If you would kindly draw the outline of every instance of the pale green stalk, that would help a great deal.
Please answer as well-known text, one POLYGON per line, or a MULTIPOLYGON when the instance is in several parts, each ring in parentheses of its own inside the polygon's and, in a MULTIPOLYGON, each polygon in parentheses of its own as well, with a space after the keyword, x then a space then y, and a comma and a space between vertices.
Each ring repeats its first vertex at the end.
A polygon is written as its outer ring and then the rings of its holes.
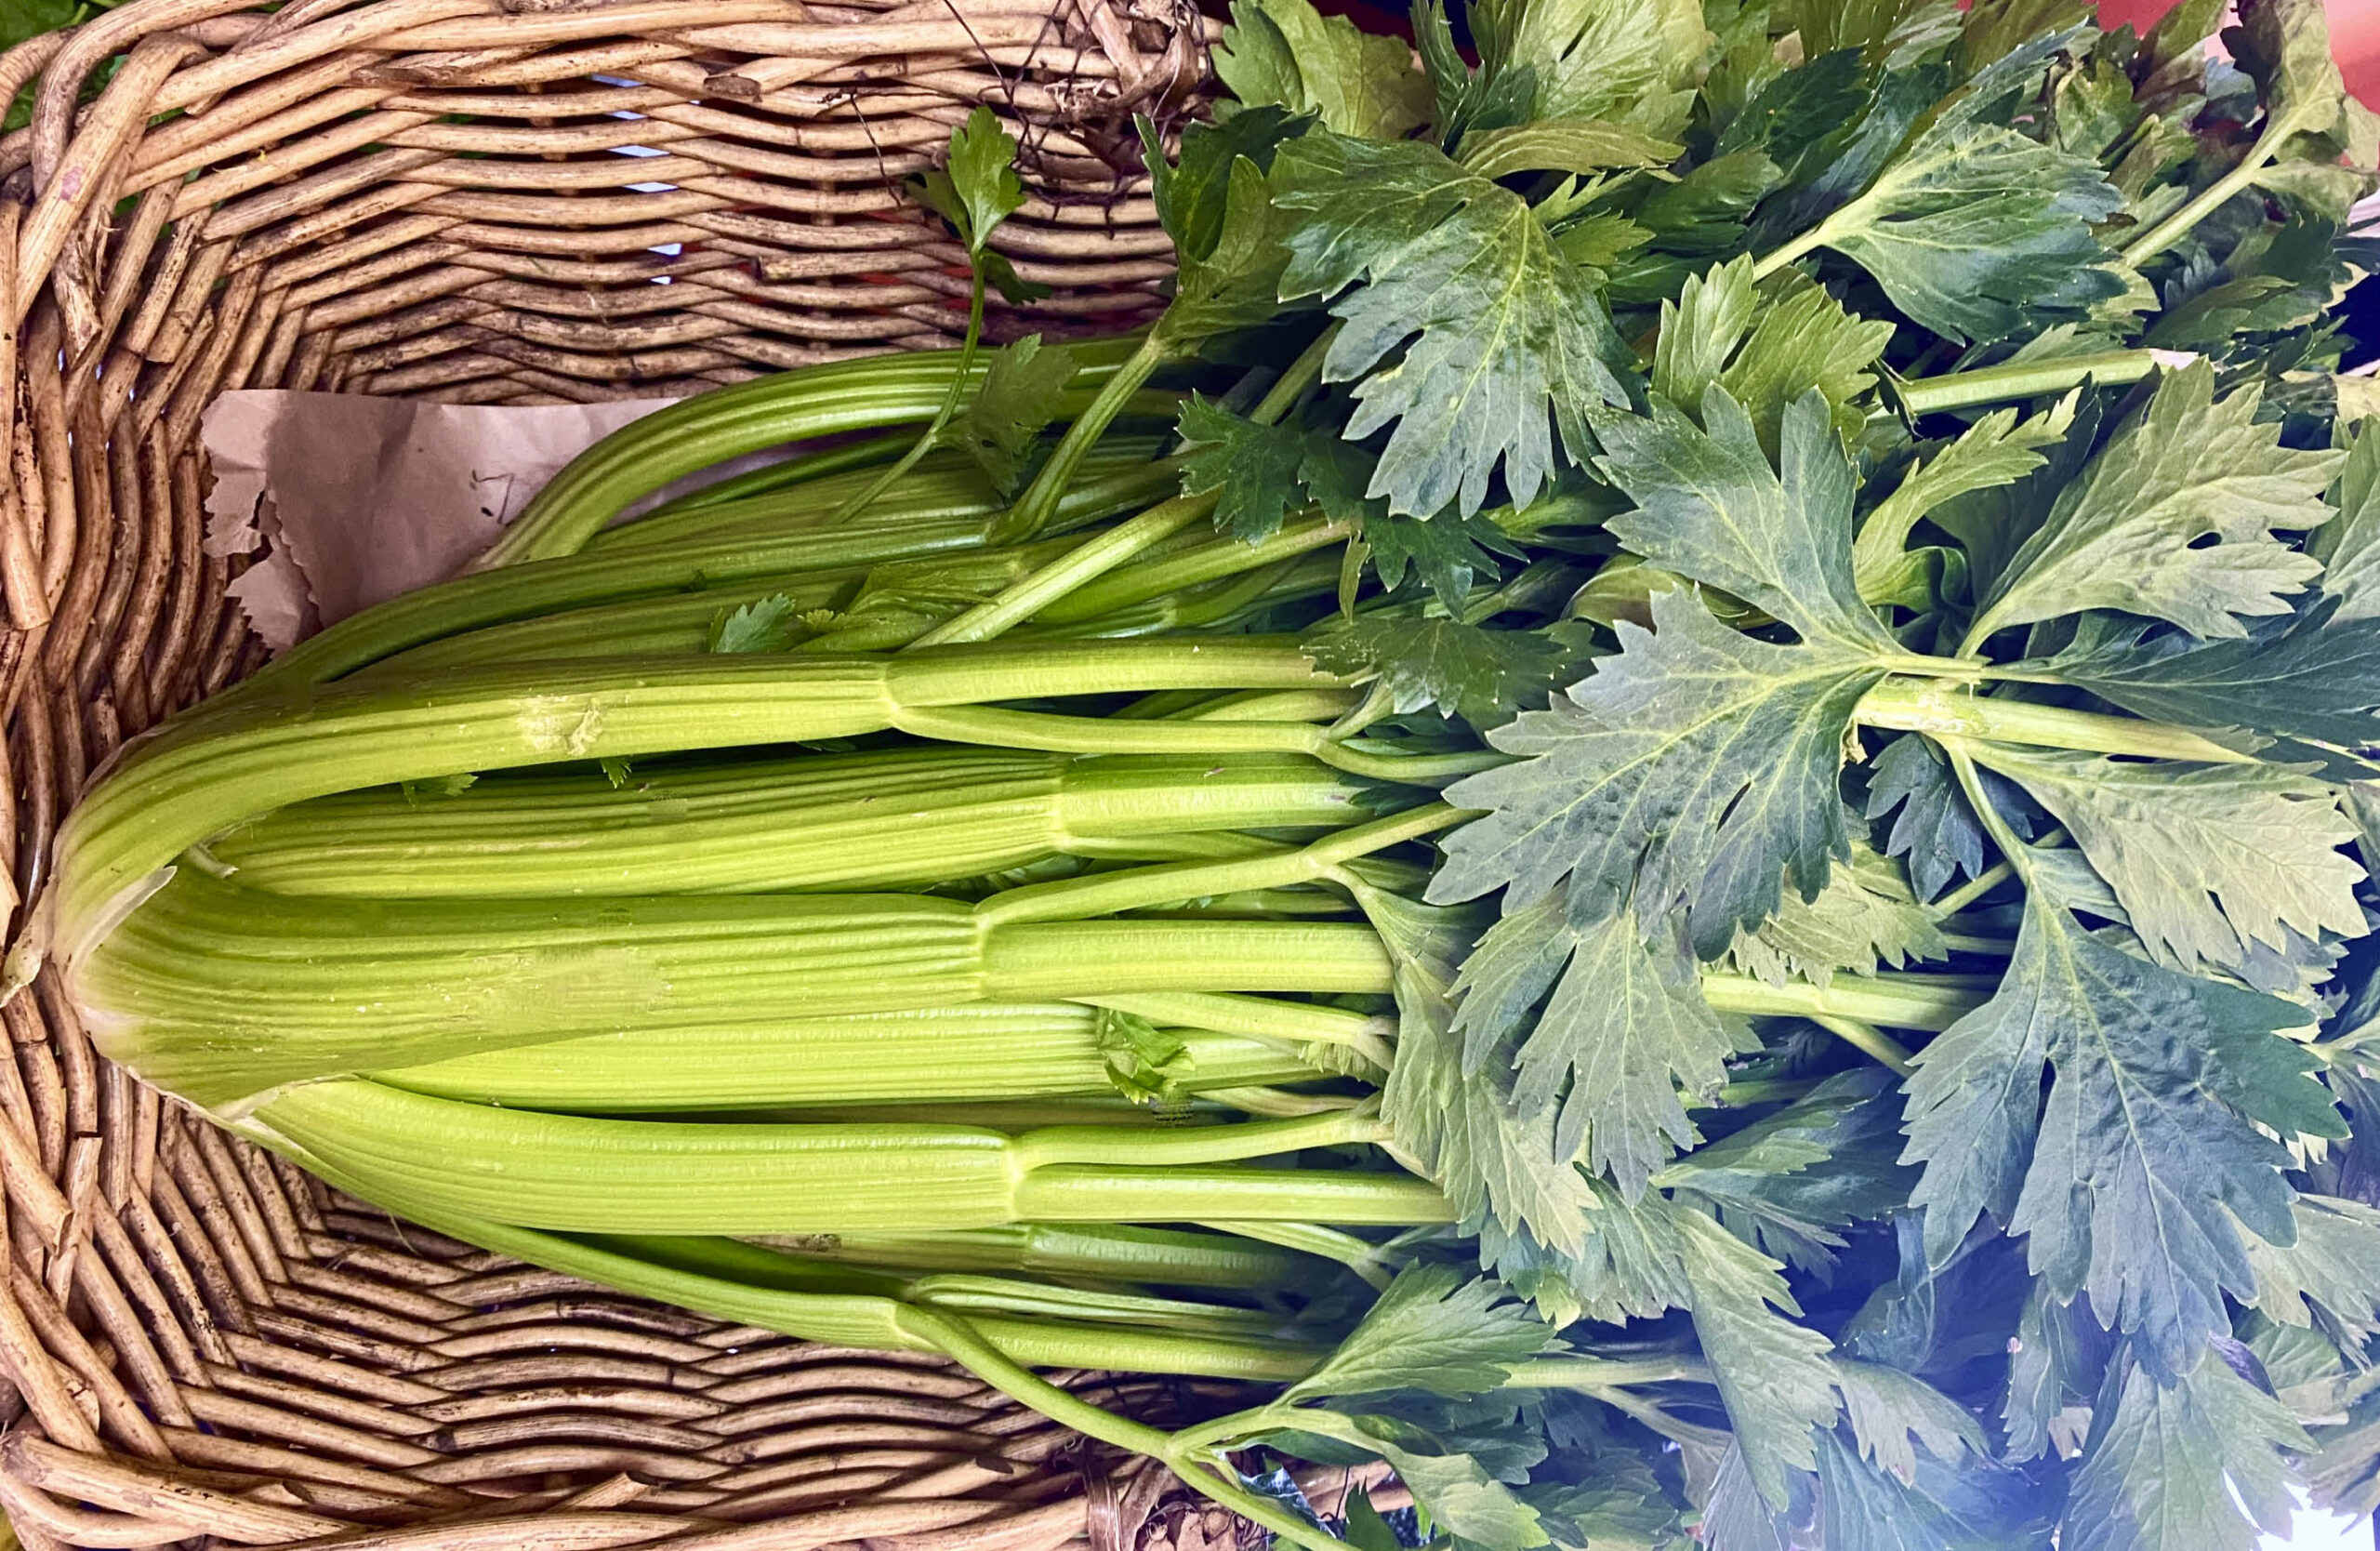
MULTIPOLYGON (((972 1003, 827 1018, 785 1018, 677 1028, 638 1027, 483 1052, 369 1074, 387 1085, 443 1097, 516 1107, 600 1113, 726 1110, 897 1102, 914 1104, 1115 1094, 1106 1056, 1097 1044, 1094 1010, 1083 1005, 972 1003)), ((1277 1042, 1197 1029, 1174 1029, 1189 1053, 1178 1083, 1186 1094, 1254 1083, 1311 1080, 1321 1075, 1277 1042)))
MULTIPOLYGON (((595 444, 557 474, 473 566, 480 570, 573 554, 630 504, 684 476, 769 447, 840 433, 924 422, 934 415, 954 378, 979 378, 985 368, 972 363, 962 376, 959 363, 943 352, 923 351, 806 367, 706 392, 640 419, 595 444)), ((1078 381, 1101 387, 1091 406, 1112 417, 1146 378, 1146 341, 1127 337, 1078 346, 1078 381), (1136 369, 1139 375, 1118 392, 1116 387, 1136 369)))
POLYGON ((1452 1210, 1431 1184, 1402 1173, 1243 1167, 1246 1161, 1386 1138, 1378 1118, 1357 1113, 1169 1130, 1058 1127, 1014 1135, 956 1126, 756 1125, 595 1119, 459 1104, 350 1079, 300 1085, 257 1110, 252 1124, 361 1180, 461 1214, 562 1232, 759 1235, 978 1228, 1021 1222, 1178 1223, 1207 1210, 1244 1218, 1411 1226, 1449 1221, 1452 1210))
POLYGON ((967 747, 932 746, 857 754, 631 767, 615 782, 602 774, 492 776, 451 795, 428 795, 383 786, 284 806, 211 839, 192 858, 250 887, 287 894, 414 898, 484 896, 494 877, 509 896, 863 889, 926 885, 1022 868, 1057 855, 1129 858, 1144 840, 1162 855, 1183 836, 1239 829, 1336 828, 1347 822, 1366 784, 1302 757, 1123 757, 1102 759, 967 747))

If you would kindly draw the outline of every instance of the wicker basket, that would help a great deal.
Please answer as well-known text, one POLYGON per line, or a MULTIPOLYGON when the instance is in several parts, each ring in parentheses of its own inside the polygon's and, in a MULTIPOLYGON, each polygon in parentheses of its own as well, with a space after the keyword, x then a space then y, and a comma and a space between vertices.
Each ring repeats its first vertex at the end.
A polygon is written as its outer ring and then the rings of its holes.
MULTIPOLYGON (((290 0, 270 16, 232 0, 138 0, 0 56, 0 103, 37 82, 33 122, 0 145, 0 441, 11 462, 0 490, 0 701, 8 707, 5 876, 29 898, 59 817, 111 749, 258 660, 223 586, 241 559, 203 554, 198 417, 218 391, 275 385, 522 404, 682 392, 833 355, 945 341, 963 325, 964 256, 899 192, 975 101, 991 101, 1021 137, 1032 201, 999 234, 1018 271, 1053 294, 996 322, 1009 332, 1115 326, 1156 307, 1170 252, 1123 146, 1132 112, 1186 113, 1203 79, 1208 22, 1162 0, 290 0)), ((618 1297, 402 1226, 215 1132, 98 1057, 56 988, 43 982, 5 1008, 15 1060, 0 1060, 0 1157, 11 1269, 0 1293, 0 1505, 28 1545, 273 1544, 349 1533, 371 1547, 596 1547, 652 1543, 777 1551, 853 1541, 1038 1551, 1086 1534, 1098 1545, 1222 1544, 1235 1532, 1134 1462, 1100 1454, 938 1361, 825 1349, 618 1297)), ((1070 1375, 1128 1408, 1165 1393, 1070 1375)))

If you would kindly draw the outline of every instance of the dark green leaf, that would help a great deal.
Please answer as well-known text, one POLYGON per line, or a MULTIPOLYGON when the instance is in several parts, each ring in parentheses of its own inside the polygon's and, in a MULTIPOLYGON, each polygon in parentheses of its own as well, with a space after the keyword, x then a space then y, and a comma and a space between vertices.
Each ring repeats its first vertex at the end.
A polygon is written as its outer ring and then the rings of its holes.
POLYGON ((2130 926, 2158 961, 2194 974, 2208 966, 2236 974, 2243 970, 2256 943, 2284 950, 2292 932, 2309 938, 2325 932, 2354 938, 2367 930, 2354 890, 2364 871, 2337 848, 2357 838, 2357 827, 2341 813, 2331 787, 2283 769, 2257 764, 2193 765, 2122 761, 2069 751, 1985 745, 1975 750, 1979 761, 2014 780, 2067 829, 2122 905, 2130 926))
POLYGON ((1813 900, 1787 890, 1775 915, 1751 933, 1739 932, 1726 958, 1734 968, 1778 987, 1796 977, 1825 986, 1841 969, 1870 976, 1883 964, 1900 969, 1912 961, 1946 959, 1950 954, 1931 916, 1917 904, 1901 868, 1861 842, 1855 842, 1850 863, 1836 863, 1826 885, 1813 900))
POLYGON ((2248 1257, 2256 1278, 2255 1306, 2268 1318, 2288 1326, 2306 1327, 2314 1321, 2309 1301, 2353 1328, 2367 1331, 2380 1324, 2380 1210, 2355 1200, 2308 1193, 2294 1202, 2294 1242, 2284 1247, 2258 1238, 2248 1241, 2248 1257))
POLYGON ((972 255, 981 255, 993 231, 1025 203, 1025 193, 1013 166, 1018 141, 1008 134, 990 107, 979 104, 961 126, 952 131, 945 167, 925 173, 920 180, 920 192, 929 205, 951 223, 972 255))
POLYGON ((1699 1212, 1677 1213, 1687 1278, 1693 1289, 1693 1322, 1753 1482, 1763 1499, 1779 1510, 1788 1504, 1788 1474, 1814 1467, 1813 1430, 1831 1426, 1838 1411, 1827 1338, 1782 1316, 1801 1313, 1778 1271, 1778 1266, 1699 1212))
POLYGON ((1548 1543, 1548 1535, 1537 1511, 1488 1474, 1471 1453, 1423 1453, 1375 1439, 1380 1452, 1412 1493, 1435 1528, 1454 1537, 1456 1544, 1484 1551, 1530 1551, 1548 1543))
POLYGON ((1854 569, 1863 599, 1875 600, 1884 577, 1901 557, 1914 525, 1940 506, 1975 492, 2015 484, 2048 462, 2039 449, 2061 443, 2072 430, 2077 397, 2071 395, 2052 409, 2019 421, 2014 408, 1990 412, 1903 476, 1900 484, 1867 515, 1854 545, 1854 569))
POLYGON ((1917 897, 1931 901, 1960 876, 1974 877, 1984 870, 1984 831, 1938 749, 1923 737, 1907 735, 1888 744, 1871 762, 1865 816, 1873 821, 1898 808, 1885 844, 1886 855, 1903 859, 1917 897))
POLYGON ((2336 618, 2350 620, 2380 616, 2380 418, 2365 418, 2356 426, 2347 460, 2340 472, 2334 497, 2340 515, 2310 535, 2306 548, 2326 565, 2320 582, 2324 593, 2340 599, 2336 618))
POLYGON ((1181 484, 1186 494, 1216 494, 1216 527, 1248 543, 1257 543, 1277 532, 1289 510, 1302 497, 1298 472, 1308 450, 1305 434, 1294 427, 1260 425, 1241 418, 1194 393, 1181 410, 1177 425, 1183 444, 1181 484))
POLYGON ((2322 497, 2345 455, 2281 448, 2281 427, 2257 420, 2259 393, 2253 385, 2217 401, 2212 365, 2203 362, 2162 377, 2145 409, 2121 428, 2013 557, 1986 603, 1979 630, 1994 629, 2107 608, 2171 621, 2202 637, 2239 637, 2246 632, 2235 616, 2286 614, 2286 595, 2299 590, 2321 570, 2319 563, 2279 541, 2274 532, 2314 528, 2333 515, 2322 497))
POLYGON ((1393 693, 1393 709, 1401 715, 1433 706, 1487 730, 1503 724, 1519 707, 1546 695, 1570 658, 1566 649, 1541 633, 1491 629, 1444 618, 1406 618, 1367 616, 1335 622, 1307 640, 1307 651, 1327 672, 1378 674, 1393 693))
POLYGON ((1244 106, 1277 105, 1295 114, 1316 114, 1325 128, 1360 138, 1395 139, 1429 119, 1431 108, 1431 83, 1413 68, 1410 53, 1401 40, 1363 33, 1343 16, 1324 16, 1304 0, 1235 0, 1232 23, 1212 56, 1217 75, 1244 106))
POLYGON ((708 649, 715 653, 747 653, 784 651, 811 633, 792 599, 779 592, 753 601, 730 611, 723 611, 712 621, 708 649))
POLYGON ((1831 1077, 1803 1099, 1715 1143, 1693 1150, 1656 1176, 1659 1187, 1700 1198, 1719 1211, 1724 1224, 1765 1251, 1814 1272, 1826 1273, 1844 1239, 1837 1231, 1861 1220, 1880 1218, 1904 1205, 1914 1176, 1896 1160, 1901 1145, 1888 1076, 1871 1067, 1831 1077))
POLYGON ((2159 1384, 2145 1365, 2122 1364, 2102 1397, 2060 1530, 2061 1544, 2107 1551, 2252 1551, 2259 1543, 2258 1530, 2285 1533, 2294 1509, 2291 1469, 2279 1450, 2307 1450, 2312 1442, 2278 1402, 2218 1359, 2201 1362, 2172 1386, 2159 1384))
POLYGON ((1555 1333, 1498 1283, 1485 1279, 1467 1280, 1449 1266, 1417 1265, 1401 1271, 1359 1323, 1322 1364, 1289 1388, 1282 1399, 1290 1402, 1411 1388, 1455 1399, 1500 1388, 1518 1365, 1547 1351, 1556 1341, 1555 1333))
POLYGON ((1368 1489, 1358 1488, 1347 1498, 1343 1540, 1356 1551, 1405 1551, 1403 1544, 1371 1503, 1368 1489))
POLYGON ((1246 161, 1259 176, 1270 171, 1281 144, 1302 131, 1302 121, 1276 107, 1246 109, 1217 124, 1191 123, 1183 129, 1177 159, 1167 162, 1152 124, 1140 126, 1159 220, 1184 259, 1204 261, 1213 255, 1225 234, 1238 165, 1246 161))
POLYGON ((1554 431, 1571 457, 1585 451, 1584 405, 1627 401, 1619 373, 1629 359, 1587 274, 1560 253, 1522 198, 1417 141, 1375 142, 1316 132, 1284 149, 1276 172, 1276 202, 1304 218, 1286 237, 1293 257, 1279 286, 1284 297, 1338 297, 1330 309, 1344 324, 1325 362, 1329 380, 1359 380, 1348 436, 1360 438, 1393 426, 1368 489, 1398 512, 1427 516, 1455 504, 1462 514, 1480 510, 1499 467, 1514 506, 1525 508, 1556 470, 1554 431), (1402 345, 1402 360, 1385 371, 1375 368, 1402 345))
POLYGON ((1848 858, 1850 838, 1834 788, 1852 708, 1882 675, 1869 655, 1822 641, 1784 647, 1752 639, 1723 627, 1692 593, 1673 590, 1653 598, 1654 633, 1620 622, 1621 650, 1541 712, 1526 712, 1489 739, 1518 762, 1466 778, 1449 789, 1448 800, 1486 814, 1452 835, 1430 891, 1434 899, 1471 899, 1503 885, 1509 909, 1533 902, 1567 877, 1570 919, 1584 927, 1625 910, 1632 900, 1648 933, 1683 906, 1696 953, 1712 958, 1774 910, 1786 877, 1808 898, 1825 884, 1832 860, 1848 858))
POLYGON ((2017 1463, 2069 1452, 2080 1446, 2082 1425, 2104 1367, 2109 1341, 2080 1306, 2055 1301, 2044 1285, 2036 1282, 2023 1307, 2012 1348, 2007 1389, 2002 1413, 2007 1438, 2006 1458, 2017 1463))
POLYGON ((1859 196, 1827 217, 1797 247, 1830 246, 1870 272, 1897 307, 1928 329, 1955 339, 1993 340, 2037 330, 2043 324, 2122 293, 2125 285, 2104 262, 2109 256, 2091 228, 2121 209, 2122 199, 2093 164, 1983 118, 2001 84, 1991 79, 1979 84, 1918 132, 1859 196))
POLYGON ((2254 1285, 2234 1219, 2268 1239, 2290 1238, 2288 1151, 2255 1129, 2265 1124, 2282 1135, 2343 1133, 2325 1091, 2307 1075, 2318 1059, 2278 1033, 2307 1021, 2294 1004, 2165 969, 2081 931, 2065 909, 2034 895, 1999 991, 1921 1052, 1909 1089, 1909 1159, 1927 1165, 1913 1200, 1926 1208, 1929 1253, 1941 1263, 1987 1208, 2030 1239, 2031 1264, 2061 1302, 2086 1289, 2101 1320, 2135 1337, 2145 1359, 2172 1376, 2198 1359, 2207 1334, 2229 1330, 2222 1292, 2251 1296, 2254 1285), (2056 1069, 2045 1110, 2040 1094, 2044 1064, 2056 1069))
POLYGON ((1597 173, 1613 169, 1666 166, 1683 153, 1681 145, 1619 125, 1591 119, 1544 121, 1500 128, 1473 130, 1462 139, 1459 161, 1468 170, 1483 178, 1499 179, 1532 172, 1597 173))
POLYGON ((1461 1002, 1454 1027, 1463 1035, 1467 1068, 1474 1070, 1501 1050, 1550 984, 1553 994, 1513 1055, 1512 1109, 1526 1120, 1559 1107, 1553 1146, 1560 1158, 1583 1156, 1591 1171, 1609 1175, 1631 1204, 1642 1197, 1646 1180, 1671 1155, 1699 1139, 1679 1098, 1679 1085, 1699 1101, 1712 1098, 1726 1082, 1726 1059, 1746 1048, 1742 1036, 1730 1033, 1704 1001, 1689 967, 1646 946, 1632 918, 1613 915, 1581 931, 1567 928, 1554 909, 1539 908, 1508 915, 1484 935, 1455 985, 1461 1002))
POLYGON ((1669 139, 1686 123, 1707 40, 1701 6, 1694 0, 1475 0, 1468 15, 1489 79, 1522 79, 1528 85, 1528 96, 1519 106, 1521 120, 1602 119, 1669 139))
POLYGON ((984 382, 950 432, 950 439, 980 466, 996 491, 1011 497, 1022 487, 1026 463, 1042 431, 1056 418, 1064 391, 1077 371, 1077 359, 1066 347, 1043 344, 1039 335, 1027 335, 992 355, 984 382))
POLYGON ((2048 1551, 2049 1529, 2039 1488, 2023 1475, 1970 1459, 1948 1465, 1929 1454, 1919 1454, 1908 1481, 1862 1458, 1836 1431, 1818 1436, 1817 1465, 1826 1551, 2048 1551))
MULTIPOLYGON (((1462 610, 1476 581, 1500 576, 1495 555, 1522 558, 1527 552, 1485 514, 1459 516, 1449 510, 1429 519, 1385 515, 1375 510, 1363 515, 1362 535, 1374 569, 1384 588, 1394 590, 1403 586, 1408 575, 1420 578, 1449 611, 1462 610)), ((1345 520, 1342 512, 1331 511, 1335 520, 1345 520)))
POLYGON ((1782 477, 1772 468, 1747 414, 1724 388, 1713 386, 1699 405, 1705 430, 1668 404, 1655 402, 1650 418, 1601 413, 1594 423, 1605 452, 1597 466, 1639 509, 1611 519, 1607 525, 1634 554, 1692 581, 1720 588, 1792 627, 1806 643, 1838 654, 1893 651, 1892 639, 1856 593, 1847 562, 1855 477, 1832 430, 1829 404, 1816 391, 1805 394, 1786 412, 1780 441, 1782 477))
POLYGON ((1552 1147, 1553 1114, 1524 1121, 1514 1117, 1509 1101, 1509 1064, 1489 1065, 1468 1073, 1449 997, 1456 961, 1474 929, 1454 929, 1448 918, 1387 896, 1366 895, 1366 908, 1390 952, 1400 1021, 1395 1063, 1382 1092, 1382 1112, 1401 1147, 1445 1192, 1467 1229, 1523 1236, 1558 1256, 1579 1255, 1588 1239, 1587 1216, 1595 1200, 1585 1177, 1552 1147))
POLYGON ((2336 619, 2335 605, 2325 600, 2240 639, 2199 643, 2176 632, 2149 637, 2143 630, 2115 631, 2078 645, 2045 665, 2068 682, 2146 718, 2212 731, 2239 728, 2259 736, 2357 749, 2380 736, 2380 618, 2336 619))

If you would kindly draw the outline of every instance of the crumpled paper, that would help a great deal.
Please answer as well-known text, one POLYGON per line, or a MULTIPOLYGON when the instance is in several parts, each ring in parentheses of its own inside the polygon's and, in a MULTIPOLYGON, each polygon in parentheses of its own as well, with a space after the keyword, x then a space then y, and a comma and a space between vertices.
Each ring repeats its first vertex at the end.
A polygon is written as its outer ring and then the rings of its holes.
POLYGON ((453 576, 488 545, 553 474, 580 451, 614 430, 677 401, 666 398, 552 406, 464 405, 350 394, 255 390, 225 392, 205 412, 200 433, 215 476, 206 502, 205 552, 219 557, 267 550, 229 589, 261 638, 277 653, 322 628, 381 601, 453 576))

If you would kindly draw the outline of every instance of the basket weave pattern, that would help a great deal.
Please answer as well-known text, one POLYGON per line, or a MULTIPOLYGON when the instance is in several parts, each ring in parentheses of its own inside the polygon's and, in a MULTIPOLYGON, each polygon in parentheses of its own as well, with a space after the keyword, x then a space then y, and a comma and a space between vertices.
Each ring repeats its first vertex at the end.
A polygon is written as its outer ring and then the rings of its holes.
MULTIPOLYGON (((1156 309, 1171 258, 1124 142, 1132 113, 1181 113, 1203 84, 1209 24, 1170 0, 292 0, 269 16, 231 0, 133 0, 80 27, 0 54, 0 102, 35 86, 32 125, 0 139, 0 704, 7 708, 0 845, 17 901, 33 896, 56 822, 116 745, 255 665, 258 650, 223 590, 244 558, 205 554, 200 414, 224 390, 287 386, 522 404, 680 393, 837 355, 949 341, 964 325, 965 255, 900 192, 976 101, 990 101, 1022 140, 1029 201, 998 243, 1047 299, 993 314, 996 333, 1117 327, 1156 309)), ((619 1297, 400 1225, 205 1125, 102 1059, 46 977, 6 1006, 0 1117, 7 1259, 0 1303, 0 1505, 27 1545, 278 1544, 363 1532, 341 1544, 428 1551, 648 1544, 776 1551, 847 1543, 1037 1551, 1088 1534, 1096 1547, 1227 1544, 1234 1526, 1166 1495, 1170 1477, 1102 1454, 935 1359, 836 1351, 619 1297)), ((1060 1376, 1127 1411, 1168 1401, 1167 1386, 1060 1376)))

